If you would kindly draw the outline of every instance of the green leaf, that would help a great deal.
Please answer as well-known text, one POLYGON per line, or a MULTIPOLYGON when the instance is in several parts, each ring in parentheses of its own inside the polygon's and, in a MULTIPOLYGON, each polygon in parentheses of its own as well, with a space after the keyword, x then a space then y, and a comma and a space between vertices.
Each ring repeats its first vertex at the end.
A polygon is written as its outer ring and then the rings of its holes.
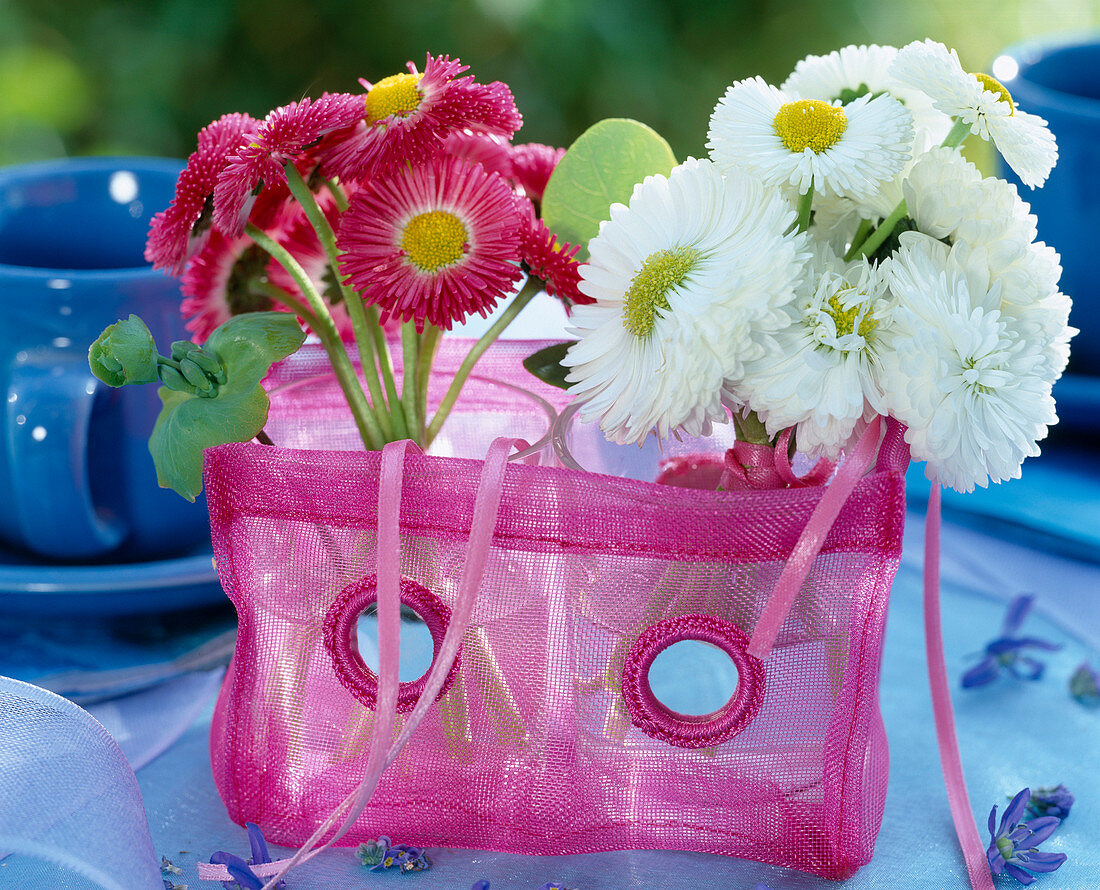
POLYGON ((242 387, 258 384, 265 376, 273 363, 296 352, 304 341, 306 335, 292 314, 285 312, 250 312, 232 318, 218 327, 204 343, 205 350, 216 358, 225 369, 228 385, 235 383, 242 387))
POLYGON ((667 142, 651 128, 637 121, 613 118, 598 122, 583 133, 569 148, 555 169, 546 187, 542 203, 542 217, 550 230, 569 243, 583 246, 578 258, 587 258, 587 242, 598 233, 601 221, 608 219, 611 203, 628 203, 635 185, 651 174, 669 174, 677 161, 667 142))
POLYGON ((292 314, 277 312, 257 312, 234 317, 216 329, 206 341, 205 349, 217 358, 225 371, 226 380, 214 398, 203 398, 163 387, 158 391, 163 407, 149 440, 149 448, 154 460, 160 486, 173 489, 192 502, 202 489, 202 453, 205 448, 227 443, 249 441, 262 430, 267 420, 270 399, 260 384, 273 363, 291 354, 299 348, 306 337, 292 314))
POLYGON ((544 382, 562 389, 567 389, 570 384, 564 380, 570 369, 562 364, 568 349, 576 341, 567 341, 546 347, 529 356, 522 361, 526 370, 544 382))
POLYGON ((118 387, 128 384, 140 384, 156 382, 158 378, 158 355, 155 342, 148 328, 141 318, 131 313, 128 319, 119 321, 107 327, 89 348, 89 366, 94 376, 110 386, 118 387))

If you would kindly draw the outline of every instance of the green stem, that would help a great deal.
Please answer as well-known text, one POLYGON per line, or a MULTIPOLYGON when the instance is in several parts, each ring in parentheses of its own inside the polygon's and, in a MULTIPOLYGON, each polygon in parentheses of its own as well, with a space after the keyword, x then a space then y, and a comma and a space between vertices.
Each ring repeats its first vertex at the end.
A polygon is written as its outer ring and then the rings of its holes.
POLYGON ((350 205, 345 193, 337 181, 331 178, 325 180, 325 184, 333 198, 335 202, 337 210, 341 214, 347 210, 350 205))
POLYGON ((809 228, 811 216, 812 205, 814 194, 814 186, 812 178, 809 187, 806 193, 800 196, 798 205, 797 228, 797 232, 804 232, 809 228))
POLYGON ((417 404, 419 409, 418 428, 422 439, 424 434, 426 424, 427 404, 431 374, 431 370, 443 332, 441 328, 428 324, 422 337, 418 361, 417 376, 419 387, 417 404))
POLYGON ((256 289, 273 301, 284 306, 306 321, 310 328, 315 330, 319 323, 317 317, 308 307, 289 292, 268 281, 263 281, 254 285, 256 289))
POLYGON ((404 322, 401 330, 403 353, 403 375, 401 405, 403 409, 407 428, 414 437, 419 433, 419 414, 418 403, 419 399, 418 364, 419 339, 414 322, 404 322))
POLYGON ((971 125, 960 119, 956 119, 955 123, 941 144, 941 147, 954 148, 960 146, 965 139, 971 132, 971 125))
POLYGON ((316 315, 317 325, 313 330, 321 339, 346 398, 365 446, 370 450, 378 450, 385 441, 380 425, 364 393, 327 307, 305 272, 295 258, 285 248, 256 226, 250 223, 246 226, 246 233, 281 264, 288 272, 316 315))
POLYGON ((867 238, 860 246, 856 255, 867 257, 874 253, 892 232, 897 224, 907 213, 907 205, 903 198, 891 213, 867 238))
POLYGON ((852 260, 858 253, 860 247, 870 232, 873 225, 870 219, 861 219, 858 227, 854 235, 849 249, 843 258, 845 262, 852 260))
POLYGON ((333 230, 320 208, 312 192, 293 163, 287 163, 284 168, 291 193, 302 207, 315 231, 328 259, 334 278, 338 283, 351 320, 359 355, 362 370, 385 440, 405 438, 404 430, 398 428, 391 422, 378 380, 374 351, 370 329, 363 311, 361 296, 345 283, 339 271, 339 254, 333 230))
POLYGON ((520 312, 541 289, 541 283, 532 277, 528 279, 523 288, 488 330, 476 342, 459 367, 452 382, 426 431, 424 447, 430 446, 446 420, 460 393, 461 389, 479 358, 500 335, 520 312))
POLYGON ((395 374, 388 342, 383 328, 379 321, 379 314, 377 309, 374 305, 365 307, 366 316, 375 345, 378 358, 378 363, 386 390, 395 424, 399 422, 404 428, 404 420, 400 403, 400 397, 397 390, 395 374))

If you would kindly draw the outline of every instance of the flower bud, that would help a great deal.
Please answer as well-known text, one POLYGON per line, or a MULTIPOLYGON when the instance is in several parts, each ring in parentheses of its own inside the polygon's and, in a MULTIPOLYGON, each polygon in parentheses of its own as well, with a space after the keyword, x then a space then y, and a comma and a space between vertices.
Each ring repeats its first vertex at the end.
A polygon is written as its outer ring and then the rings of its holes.
POLYGON ((109 386, 118 387, 128 384, 152 383, 158 381, 158 356, 155 342, 145 323, 132 313, 127 320, 121 320, 105 329, 89 349, 89 365, 93 374, 109 386))

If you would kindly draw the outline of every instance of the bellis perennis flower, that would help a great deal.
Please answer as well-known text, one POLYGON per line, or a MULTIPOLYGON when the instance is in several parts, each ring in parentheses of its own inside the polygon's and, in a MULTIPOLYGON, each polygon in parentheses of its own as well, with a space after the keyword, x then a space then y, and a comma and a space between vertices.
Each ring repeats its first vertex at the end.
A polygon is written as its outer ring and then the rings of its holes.
POLYGON ((722 170, 740 168, 760 178, 766 185, 791 185, 802 195, 811 187, 824 192, 851 198, 867 197, 879 184, 898 174, 910 156, 913 133, 911 114, 893 97, 863 95, 844 105, 789 95, 756 77, 732 85, 712 114, 707 145, 713 160, 722 170))
POLYGON ((357 180, 388 172, 407 158, 427 160, 440 152, 447 135, 460 132, 510 138, 523 122, 509 90, 503 83, 480 84, 470 76, 461 76, 468 68, 449 56, 429 57, 421 74, 410 61, 407 71, 386 77, 374 83, 361 81, 367 93, 360 97, 359 119, 355 126, 331 139, 322 149, 326 169, 345 179, 357 180))
POLYGON ((711 423, 726 421, 720 393, 726 378, 740 376, 745 361, 763 353, 754 337, 779 330, 788 321, 783 307, 792 300, 805 258, 802 237, 786 233, 794 214, 777 193, 767 193, 758 182, 733 169, 725 176, 711 162, 689 160, 665 176, 651 176, 635 188, 629 206, 615 205, 590 246, 590 261, 581 267, 580 291, 596 301, 573 310, 572 329, 581 338, 565 358, 571 392, 583 401, 580 415, 586 420, 597 418, 608 437, 619 442, 642 442, 653 428, 661 438, 680 428, 695 436, 709 432, 711 423))
POLYGON ((508 294, 522 273, 518 265, 522 222, 515 198, 502 178, 487 174, 481 166, 441 158, 365 185, 354 197, 339 232, 338 245, 346 254, 340 267, 367 303, 376 304, 383 310, 383 317, 415 322, 418 331, 422 331, 426 322, 446 330, 472 313, 486 314, 498 299, 508 294))
POLYGON ((964 70, 955 52, 934 41, 926 40, 912 43, 902 49, 891 67, 891 74, 898 83, 926 94, 938 110, 959 120, 983 139, 993 141, 1007 163, 1026 185, 1033 187, 1044 184, 1058 157, 1056 142, 1044 119, 1018 109, 1006 88, 995 79, 985 74, 970 74, 964 70))

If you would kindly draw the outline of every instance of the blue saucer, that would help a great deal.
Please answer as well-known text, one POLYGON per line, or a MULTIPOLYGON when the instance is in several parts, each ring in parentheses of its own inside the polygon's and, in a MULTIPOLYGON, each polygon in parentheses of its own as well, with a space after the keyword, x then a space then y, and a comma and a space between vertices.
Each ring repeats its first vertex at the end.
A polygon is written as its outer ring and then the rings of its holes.
POLYGON ((164 612, 211 605, 226 601, 213 565, 212 548, 207 544, 190 553, 168 559, 116 564, 84 565, 62 565, 34 562, 0 548, 0 609, 6 615, 18 614, 35 615, 51 612, 68 615, 102 616, 164 612))
MULTIPOLYGON (((1041 441, 1042 455, 1024 461, 1021 477, 963 495, 947 488, 941 492, 944 517, 981 531, 1040 550, 1092 563, 1100 563, 1100 449, 1076 444, 1072 437, 1063 436, 1057 441, 1041 441)), ((907 499, 912 508, 923 511, 927 503, 929 484, 924 475, 924 464, 914 463, 907 474, 907 499)))

